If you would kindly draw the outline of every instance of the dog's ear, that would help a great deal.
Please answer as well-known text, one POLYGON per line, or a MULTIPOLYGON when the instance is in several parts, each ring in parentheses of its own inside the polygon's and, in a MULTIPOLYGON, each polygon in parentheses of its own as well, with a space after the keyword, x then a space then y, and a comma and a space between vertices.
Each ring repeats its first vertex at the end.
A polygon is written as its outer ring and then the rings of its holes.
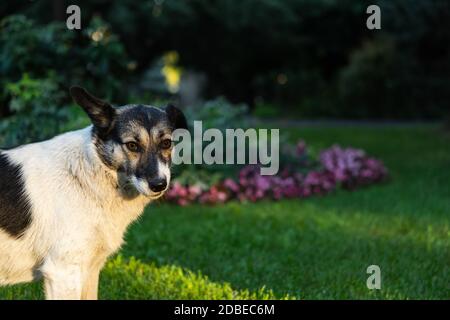
POLYGON ((172 126, 173 126, 174 130, 179 129, 188 129, 187 121, 185 116, 181 110, 171 104, 170 104, 166 106, 165 111, 172 126))
POLYGON ((102 132, 108 132, 113 122, 116 113, 114 108, 108 103, 100 99, 95 97, 89 93, 83 88, 78 86, 72 86, 70 89, 70 93, 73 98, 79 106, 83 108, 90 118, 94 126, 102 132))

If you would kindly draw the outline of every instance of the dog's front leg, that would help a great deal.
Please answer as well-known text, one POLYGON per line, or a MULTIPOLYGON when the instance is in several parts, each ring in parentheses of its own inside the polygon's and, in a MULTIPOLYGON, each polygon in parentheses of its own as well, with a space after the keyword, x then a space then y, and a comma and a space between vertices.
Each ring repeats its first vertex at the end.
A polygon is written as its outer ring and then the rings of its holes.
POLYGON ((63 265, 53 264, 51 267, 43 270, 44 278, 45 294, 47 300, 77 300, 81 299, 82 287, 82 273, 80 265, 63 265))
POLYGON ((84 280, 82 288, 82 294, 81 299, 86 300, 97 300, 98 298, 98 288, 99 278, 100 268, 90 268, 90 269, 84 280))

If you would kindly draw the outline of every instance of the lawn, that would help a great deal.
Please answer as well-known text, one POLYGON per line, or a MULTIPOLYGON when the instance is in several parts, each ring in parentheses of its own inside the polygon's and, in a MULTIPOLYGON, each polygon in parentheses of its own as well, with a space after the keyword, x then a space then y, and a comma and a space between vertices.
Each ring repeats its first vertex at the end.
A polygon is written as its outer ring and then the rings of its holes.
MULTIPOLYGON (((341 299, 450 299, 450 137, 435 126, 386 126, 367 127, 310 127, 299 129, 287 129, 293 142, 300 137, 316 150, 336 143, 363 148, 384 161, 391 172, 391 182, 352 192, 340 191, 326 197, 303 200, 289 200, 248 204, 231 203, 213 207, 195 205, 183 208, 160 203, 150 206, 141 220, 130 229, 120 256, 114 257, 102 273, 100 295, 101 299, 198 299, 261 298, 341 299), (382 290, 369 290, 366 286, 366 268, 373 264, 380 265, 382 276, 382 290)), ((0 298, 42 298, 41 283, 0 289, 0 298)))

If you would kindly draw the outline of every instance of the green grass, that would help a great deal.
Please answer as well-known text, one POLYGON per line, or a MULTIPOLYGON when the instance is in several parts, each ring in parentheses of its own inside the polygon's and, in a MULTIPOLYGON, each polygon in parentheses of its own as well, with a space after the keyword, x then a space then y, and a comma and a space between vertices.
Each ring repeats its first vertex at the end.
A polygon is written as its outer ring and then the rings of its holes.
MULTIPOLYGON (((127 236, 127 244, 119 257, 110 262, 102 274, 100 296, 104 299, 126 299, 155 298, 161 299, 258 298, 349 299, 450 299, 450 230, 450 138, 433 126, 409 127, 388 127, 319 128, 287 129, 293 141, 302 136, 315 151, 335 143, 359 147, 384 160, 391 172, 391 182, 352 192, 340 191, 323 198, 247 204, 230 203, 222 206, 210 207, 196 205, 184 208, 161 204, 150 205, 141 221, 133 226, 127 236), (380 265, 382 275, 382 290, 368 290, 366 286, 366 268, 372 264, 380 265)), ((39 283, 0 289, 0 298, 42 298, 39 283)))

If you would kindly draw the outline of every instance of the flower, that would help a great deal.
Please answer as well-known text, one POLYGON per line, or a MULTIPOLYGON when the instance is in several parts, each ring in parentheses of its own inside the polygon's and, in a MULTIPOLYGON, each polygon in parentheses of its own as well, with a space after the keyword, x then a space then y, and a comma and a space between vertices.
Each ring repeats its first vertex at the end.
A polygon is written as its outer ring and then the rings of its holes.
POLYGON ((226 178, 223 184, 224 188, 228 189, 229 191, 234 193, 238 193, 240 189, 239 185, 235 181, 230 178, 226 178))
POLYGON ((337 145, 335 145, 330 148, 323 150, 320 156, 320 162, 324 168, 332 174, 336 180, 340 182, 344 188, 352 189, 358 186, 362 186, 381 181, 387 177, 388 173, 382 162, 372 157, 368 157, 363 150, 351 148, 342 148, 337 145))
MULTIPOLYGON (((242 168, 239 173, 237 179, 227 178, 221 182, 212 186, 206 190, 198 185, 186 186, 176 181, 165 195, 170 202, 183 206, 196 202, 204 204, 211 204, 224 203, 232 199, 254 202, 263 199, 280 200, 284 198, 305 198, 316 195, 325 195, 336 189, 339 185, 348 190, 382 181, 387 177, 388 171, 380 160, 367 156, 363 150, 352 148, 343 148, 338 145, 333 146, 320 152, 319 161, 320 167, 303 174, 295 171, 293 167, 284 167, 279 174, 272 176, 260 176, 260 165, 249 165, 242 168)), ((306 143, 300 140, 296 147, 296 154, 301 162, 306 153, 306 143)))
POLYGON ((203 204, 209 204, 224 203, 228 198, 228 197, 225 191, 221 190, 220 190, 218 186, 212 186, 211 189, 202 194, 199 199, 199 202, 203 204))
POLYGON ((305 155, 306 153, 307 147, 306 149, 306 144, 304 140, 301 140, 297 143, 296 148, 296 155, 299 157, 301 157, 305 155))

